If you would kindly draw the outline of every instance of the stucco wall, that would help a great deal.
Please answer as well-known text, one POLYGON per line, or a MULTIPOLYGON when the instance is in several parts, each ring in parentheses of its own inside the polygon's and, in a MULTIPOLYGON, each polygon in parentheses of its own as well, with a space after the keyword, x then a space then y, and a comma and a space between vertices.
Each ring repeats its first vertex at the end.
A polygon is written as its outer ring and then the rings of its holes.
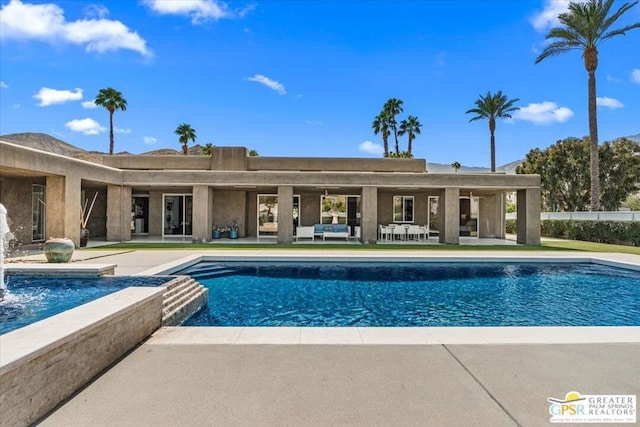
POLYGON ((245 191, 213 190, 213 213, 212 217, 213 223, 217 226, 227 226, 233 221, 237 222, 239 227, 238 237, 245 237, 246 207, 245 200, 246 202, 245 191))
POLYGON ((299 225, 304 225, 308 226, 320 223, 320 202, 321 194, 316 192, 317 193, 295 193, 300 195, 300 220, 299 225))
POLYGON ((31 219, 32 184, 44 184, 44 180, 21 179, 3 178, 0 183, 0 204, 3 204, 7 210, 7 219, 10 231, 14 234, 15 239, 14 244, 27 244, 32 243, 32 217, 31 219))
MULTIPOLYGON (((87 225, 90 234, 90 238, 96 237, 97 238, 102 238, 106 237, 107 205, 107 194, 105 188, 86 186, 81 187, 85 192, 85 198, 87 205, 87 210, 88 212, 95 194, 98 193, 87 225)), ((84 207, 85 202, 83 199, 82 203, 84 207)))

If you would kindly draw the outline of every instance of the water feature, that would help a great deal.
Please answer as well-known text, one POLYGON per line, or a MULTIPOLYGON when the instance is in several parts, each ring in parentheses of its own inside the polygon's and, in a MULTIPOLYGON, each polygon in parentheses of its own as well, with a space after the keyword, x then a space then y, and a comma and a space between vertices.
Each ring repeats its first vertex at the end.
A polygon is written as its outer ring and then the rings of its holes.
POLYGON ((4 205, 0 204, 0 301, 2 301, 5 295, 7 289, 4 276, 4 263, 5 249, 8 245, 8 243, 12 236, 9 229, 7 219, 7 210, 4 205))
POLYGON ((111 276, 89 277, 55 277, 10 275, 7 281, 10 286, 11 290, 0 305, 0 335, 71 309, 86 303, 129 287, 156 287, 164 284, 172 278, 165 276, 111 276))

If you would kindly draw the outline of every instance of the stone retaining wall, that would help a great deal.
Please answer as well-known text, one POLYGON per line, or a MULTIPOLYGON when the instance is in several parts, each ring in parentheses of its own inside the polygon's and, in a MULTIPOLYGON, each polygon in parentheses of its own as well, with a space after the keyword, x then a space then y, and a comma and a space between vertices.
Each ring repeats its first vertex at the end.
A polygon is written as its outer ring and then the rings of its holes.
POLYGON ((165 287, 150 288, 132 287, 104 297, 74 309, 0 336, 0 426, 17 426, 28 425, 40 419, 160 327, 162 320, 162 298, 165 287))

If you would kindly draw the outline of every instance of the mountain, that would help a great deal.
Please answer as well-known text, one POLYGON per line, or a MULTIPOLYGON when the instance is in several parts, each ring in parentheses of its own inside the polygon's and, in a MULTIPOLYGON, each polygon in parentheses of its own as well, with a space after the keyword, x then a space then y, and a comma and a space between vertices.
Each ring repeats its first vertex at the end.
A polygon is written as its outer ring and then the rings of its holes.
MULTIPOLYGON (((432 163, 427 163, 427 171, 431 173, 450 173, 454 172, 450 164, 432 163)), ((523 160, 518 160, 501 166, 496 167, 496 172, 501 172, 507 174, 515 174, 515 168, 521 164, 523 160)), ((457 173, 466 173, 470 174, 481 173, 490 173, 490 168, 486 167, 476 167, 462 166, 457 173)))
MULTIPOLYGON (((88 151, 81 149, 49 135, 42 133, 30 133, 19 133, 0 135, 0 140, 16 144, 21 146, 40 150, 69 157, 101 164, 103 163, 102 158, 106 153, 95 151, 88 151)), ((181 155, 183 150, 165 149, 158 149, 141 154, 150 155, 181 155)), ((203 146, 196 144, 188 149, 189 155, 202 155, 203 146)), ((117 155, 131 155, 131 153, 125 151, 114 154, 117 155)))
POLYGON ((635 135, 629 136, 626 137, 626 138, 633 141, 640 143, 640 133, 635 135))
POLYGON ((88 152, 49 135, 41 133, 14 133, 0 136, 0 139, 21 146, 40 150, 73 158, 89 161, 102 164, 102 153, 88 152))

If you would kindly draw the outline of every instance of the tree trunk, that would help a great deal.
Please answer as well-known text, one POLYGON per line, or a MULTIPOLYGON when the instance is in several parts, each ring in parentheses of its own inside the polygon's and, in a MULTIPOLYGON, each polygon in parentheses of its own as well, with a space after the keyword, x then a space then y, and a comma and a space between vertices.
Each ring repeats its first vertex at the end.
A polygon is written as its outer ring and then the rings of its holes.
POLYGON ((408 157, 411 158, 412 156, 412 142, 413 136, 411 131, 409 131, 408 136, 408 157))
POLYGON ((495 172, 495 119, 491 116, 489 120, 490 136, 491 134, 490 141, 490 145, 491 165, 491 172, 495 172))
POLYGON ((597 118, 596 91, 595 70, 589 71, 588 88, 588 105, 589 123, 590 145, 590 178, 591 198, 590 211, 599 211, 600 206, 599 181, 599 159, 597 118))
POLYGON ((398 130, 394 129, 395 147, 396 154, 399 158, 399 144, 397 135, 397 131, 398 130))
POLYGON ((389 157, 388 137, 388 133, 383 133, 383 137, 384 153, 384 157, 387 158, 389 157))
POLYGON ((110 137, 109 154, 112 155, 114 150, 114 141, 113 122, 113 111, 109 109, 110 115, 110 137))

